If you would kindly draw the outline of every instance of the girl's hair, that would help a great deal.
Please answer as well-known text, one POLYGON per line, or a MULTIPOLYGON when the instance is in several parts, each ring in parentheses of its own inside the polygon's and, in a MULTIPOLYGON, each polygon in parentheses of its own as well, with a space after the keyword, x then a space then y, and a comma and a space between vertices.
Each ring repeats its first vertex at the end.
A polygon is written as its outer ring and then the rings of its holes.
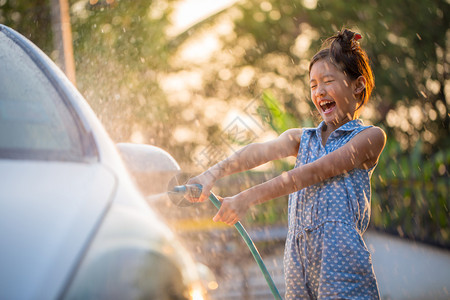
POLYGON ((370 66, 368 57, 365 51, 361 48, 359 43, 357 40, 361 38, 361 35, 347 29, 343 29, 336 34, 328 38, 322 45, 322 49, 314 55, 310 62, 309 71, 310 73, 313 64, 322 59, 329 59, 336 67, 342 71, 353 80, 357 79, 360 76, 364 76, 366 80, 366 84, 365 88, 361 94, 361 103, 357 109, 366 104, 375 85, 373 72, 370 66))

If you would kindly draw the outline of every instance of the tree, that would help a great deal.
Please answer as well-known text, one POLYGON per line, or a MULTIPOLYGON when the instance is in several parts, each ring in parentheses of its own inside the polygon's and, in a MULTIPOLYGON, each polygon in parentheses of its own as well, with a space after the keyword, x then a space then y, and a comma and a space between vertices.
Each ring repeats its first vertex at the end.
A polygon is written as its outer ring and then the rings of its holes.
POLYGON ((51 0, 51 14, 52 22, 53 40, 54 48, 57 53, 56 58, 56 62, 62 69, 73 84, 76 84, 75 66, 73 54, 71 27, 70 21, 68 0, 51 0))

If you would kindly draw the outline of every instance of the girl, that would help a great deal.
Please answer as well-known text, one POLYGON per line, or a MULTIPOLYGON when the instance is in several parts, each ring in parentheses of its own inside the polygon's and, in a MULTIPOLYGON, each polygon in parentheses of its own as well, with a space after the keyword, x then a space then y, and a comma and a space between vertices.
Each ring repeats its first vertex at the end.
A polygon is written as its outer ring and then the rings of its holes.
POLYGON ((213 219, 231 225, 243 218, 250 206, 289 194, 289 228, 286 242, 284 263, 286 286, 286 299, 380 299, 371 261, 371 257, 361 236, 368 226, 370 215, 370 178, 386 142, 386 136, 382 129, 372 126, 365 126, 358 118, 362 108, 368 100, 374 85, 374 79, 367 55, 357 41, 362 36, 345 28, 325 41, 323 49, 312 58, 309 69, 311 98, 323 120, 317 128, 289 129, 274 140, 263 143, 255 143, 248 145, 188 182, 203 184, 203 194, 198 198, 190 201, 205 201, 216 180, 225 176, 253 168, 267 162, 290 156, 297 156, 295 168, 263 183, 248 189, 232 197, 222 199, 222 207, 213 219))

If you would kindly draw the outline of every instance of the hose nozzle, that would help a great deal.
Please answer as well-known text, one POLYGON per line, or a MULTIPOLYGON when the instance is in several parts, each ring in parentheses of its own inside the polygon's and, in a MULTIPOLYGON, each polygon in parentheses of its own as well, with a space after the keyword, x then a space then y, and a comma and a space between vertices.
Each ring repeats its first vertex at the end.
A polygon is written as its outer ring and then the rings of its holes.
POLYGON ((186 184, 188 185, 184 185, 174 186, 171 192, 171 193, 175 193, 184 195, 188 195, 193 198, 199 198, 202 192, 202 185, 198 184, 186 184))

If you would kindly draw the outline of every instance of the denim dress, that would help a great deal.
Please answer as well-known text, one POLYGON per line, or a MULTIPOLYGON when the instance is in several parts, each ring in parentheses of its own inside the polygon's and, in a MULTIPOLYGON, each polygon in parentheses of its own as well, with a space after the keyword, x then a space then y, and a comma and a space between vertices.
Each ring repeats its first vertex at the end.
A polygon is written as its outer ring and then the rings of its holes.
MULTIPOLYGON (((370 215, 370 199, 371 195, 370 180, 374 167, 368 170, 362 169, 354 169, 349 172, 331 178, 293 193, 289 197, 289 227, 285 250, 284 261, 286 288, 285 299, 379 299, 379 294, 370 254, 361 236, 368 227, 370 215)), ((310 163, 341 147, 357 134, 372 126, 364 126, 361 120, 357 119, 349 122, 336 129, 329 137, 324 147, 322 143, 322 132, 323 122, 316 128, 303 129, 300 145, 295 167, 310 163)))

